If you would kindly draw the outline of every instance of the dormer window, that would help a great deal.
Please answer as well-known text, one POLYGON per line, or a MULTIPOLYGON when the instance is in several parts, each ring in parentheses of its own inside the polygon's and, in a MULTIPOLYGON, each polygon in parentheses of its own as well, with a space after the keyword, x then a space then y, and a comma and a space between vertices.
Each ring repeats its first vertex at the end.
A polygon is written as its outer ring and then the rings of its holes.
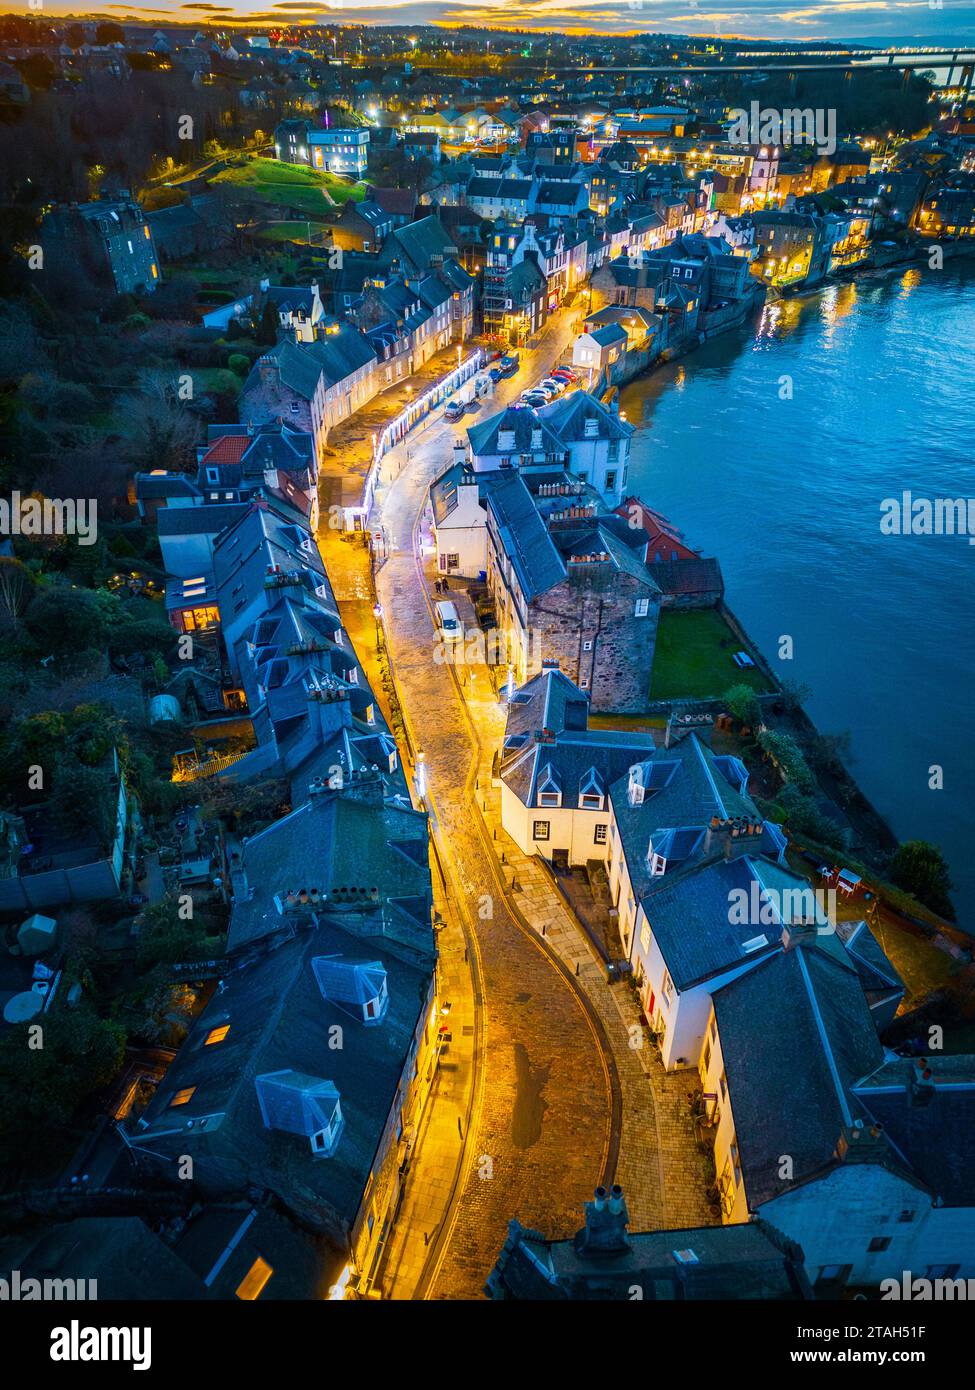
POLYGON ((323 997, 366 1025, 380 1024, 388 1009, 389 1001, 386 971, 381 961, 363 961, 349 960, 342 957, 314 957, 310 963, 323 997))
POLYGON ((537 805, 544 807, 559 807, 562 803, 561 787, 550 764, 546 764, 540 774, 537 786, 537 805))
POLYGON ((628 801, 631 806, 643 805, 645 796, 645 788, 643 778, 643 771, 641 765, 634 765, 629 769, 628 790, 628 801))
POLYGON ((585 793, 580 796, 580 808, 588 810, 603 810, 603 796, 599 794, 589 793, 585 793))

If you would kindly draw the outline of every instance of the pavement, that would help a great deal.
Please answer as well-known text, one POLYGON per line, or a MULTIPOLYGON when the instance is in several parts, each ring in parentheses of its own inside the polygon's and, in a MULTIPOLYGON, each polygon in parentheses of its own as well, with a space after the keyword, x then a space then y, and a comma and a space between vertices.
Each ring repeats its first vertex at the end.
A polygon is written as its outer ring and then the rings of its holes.
MULTIPOLYGON (((696 1151, 686 1094, 694 1078, 665 1076, 640 1019, 637 999, 628 984, 608 985, 605 970, 543 865, 520 854, 500 827, 499 792, 491 786, 491 760, 505 716, 485 667, 463 686, 454 670, 435 661, 431 559, 421 568, 414 554, 414 531, 431 481, 452 462, 453 431, 438 411, 387 457, 375 508, 390 549, 374 580, 383 613, 378 652, 369 551, 326 531, 319 540, 352 642, 381 701, 402 730, 404 765, 415 774, 417 750, 423 751, 433 846, 442 972, 441 998, 448 1001, 451 1040, 417 1144, 382 1279, 386 1298, 478 1299, 513 1218, 556 1238, 570 1236, 582 1224, 582 1208, 597 1182, 622 1181, 634 1229, 714 1223, 704 1199, 705 1157, 696 1151)), ((521 371, 485 401, 484 412, 497 410, 550 370, 574 335, 577 310, 564 310, 552 319, 536 347, 521 350, 521 371)))
MULTIPOLYGON (((421 368, 382 391, 346 420, 331 430, 320 461, 319 501, 322 515, 327 517, 330 506, 357 499, 372 464, 375 437, 381 434, 386 425, 458 366, 457 343, 452 343, 449 347, 432 356, 421 368)), ((420 425, 442 417, 443 406, 438 406, 420 425)), ((463 349, 464 360, 470 355, 474 345, 468 343, 463 349)), ((409 437, 415 438, 420 426, 409 437)))

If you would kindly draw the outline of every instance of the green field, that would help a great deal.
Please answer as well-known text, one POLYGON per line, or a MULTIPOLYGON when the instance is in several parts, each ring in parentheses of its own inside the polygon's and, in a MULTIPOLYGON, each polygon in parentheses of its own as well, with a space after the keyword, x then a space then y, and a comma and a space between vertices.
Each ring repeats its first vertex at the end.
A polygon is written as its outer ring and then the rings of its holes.
POLYGON ((309 232, 313 239, 324 230, 324 223, 301 221, 285 221, 270 223, 262 227, 256 234, 260 240, 276 242, 294 241, 309 244, 309 232))
POLYGON ((735 652, 746 649, 755 660, 755 652, 737 639, 717 609, 683 610, 664 609, 660 615, 650 692, 650 700, 679 699, 699 699, 721 695, 734 684, 747 684, 760 693, 769 691, 772 687, 757 667, 740 669, 732 659, 735 652))
POLYGON ((333 175, 317 172, 306 167, 264 158, 253 158, 239 166, 231 166, 214 177, 212 184, 238 188, 268 204, 296 208, 313 216, 320 216, 332 206, 351 200, 360 201, 365 195, 365 184, 351 184, 333 175))

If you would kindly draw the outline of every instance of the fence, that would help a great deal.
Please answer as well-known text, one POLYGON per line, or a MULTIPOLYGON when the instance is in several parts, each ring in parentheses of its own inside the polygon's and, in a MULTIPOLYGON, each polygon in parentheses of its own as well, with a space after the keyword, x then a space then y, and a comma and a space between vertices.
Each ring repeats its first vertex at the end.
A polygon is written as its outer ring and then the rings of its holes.
POLYGON ((361 509, 363 515, 368 516, 372 503, 381 459, 394 447, 426 416, 480 370, 484 362, 484 351, 479 348, 415 401, 411 402, 397 417, 388 423, 377 438, 369 471, 364 488, 361 509))

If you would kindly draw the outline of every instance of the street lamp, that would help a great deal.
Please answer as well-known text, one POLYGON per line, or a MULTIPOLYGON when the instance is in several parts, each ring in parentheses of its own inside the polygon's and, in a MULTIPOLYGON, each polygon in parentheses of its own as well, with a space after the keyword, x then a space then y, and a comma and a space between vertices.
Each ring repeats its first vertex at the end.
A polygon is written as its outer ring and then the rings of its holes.
POLYGON ((373 608, 373 613, 375 621, 376 647, 377 654, 380 650, 380 625, 383 612, 382 605, 377 601, 373 608))
POLYGON ((417 750, 415 755, 416 775, 416 789, 417 795, 421 802, 425 802, 426 788, 426 779, 425 756, 421 750, 417 750))

